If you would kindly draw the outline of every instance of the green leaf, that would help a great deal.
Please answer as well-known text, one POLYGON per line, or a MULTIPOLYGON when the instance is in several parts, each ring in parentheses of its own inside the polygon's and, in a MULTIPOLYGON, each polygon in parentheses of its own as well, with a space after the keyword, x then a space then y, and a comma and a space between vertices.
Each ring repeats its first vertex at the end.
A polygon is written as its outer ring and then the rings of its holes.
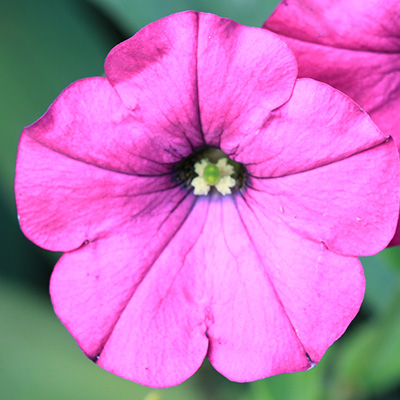
POLYGON ((77 2, 66 0, 42 0, 38 1, 26 0, 1 0, 0 5, 0 85, 1 89, 0 104, 1 121, 0 152, 0 185, 11 208, 14 202, 13 189, 14 171, 18 140, 24 125, 31 124, 42 115, 61 90, 74 81, 84 77, 102 74, 105 56, 115 43, 100 24, 92 18, 88 9, 78 6, 77 2))
POLYGON ((338 387, 342 392, 342 397, 337 397, 344 400, 355 400, 362 399, 367 395, 378 395, 383 392, 391 389, 400 381, 400 306, 400 284, 383 313, 370 320, 368 320, 351 333, 341 345, 340 353, 338 355, 331 392, 335 393, 338 387))
POLYGON ((366 281, 366 290, 364 302, 367 307, 373 312, 379 313, 385 310, 388 306, 394 294, 394 292, 398 290, 398 286, 400 282, 400 247, 388 248, 373 257, 362 257, 361 259, 364 269, 366 281))
POLYGON ((54 314, 49 300, 26 288, 3 282, 0 285, 0 325, 2 330, 0 337, 0 376, 1 398, 9 400, 27 399, 32 400, 54 399, 61 400, 115 399, 122 400, 142 399, 173 400, 197 400, 201 399, 195 377, 177 387, 159 390, 151 389, 120 378, 105 371, 86 358, 77 345, 54 314))
POLYGON ((188 10, 193 10, 213 13, 223 17, 227 17, 245 25, 260 27, 265 20, 272 12, 279 2, 278 0, 182 0, 169 1, 161 0, 148 0, 144 2, 137 0, 90 0, 92 3, 102 7, 104 11, 113 17, 116 23, 130 35, 151 22, 173 13, 188 10))

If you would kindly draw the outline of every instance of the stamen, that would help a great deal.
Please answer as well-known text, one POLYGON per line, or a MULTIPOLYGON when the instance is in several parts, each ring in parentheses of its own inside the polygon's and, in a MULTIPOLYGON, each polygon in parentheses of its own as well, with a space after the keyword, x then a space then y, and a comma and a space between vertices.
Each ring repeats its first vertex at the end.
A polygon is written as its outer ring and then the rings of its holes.
POLYGON ((228 163, 228 158, 221 158, 216 164, 212 163, 206 158, 194 164, 194 170, 198 176, 192 180, 191 184, 194 188, 194 195, 207 195, 213 185, 221 195, 231 194, 231 188, 236 185, 236 180, 230 176, 234 174, 234 167, 228 163))

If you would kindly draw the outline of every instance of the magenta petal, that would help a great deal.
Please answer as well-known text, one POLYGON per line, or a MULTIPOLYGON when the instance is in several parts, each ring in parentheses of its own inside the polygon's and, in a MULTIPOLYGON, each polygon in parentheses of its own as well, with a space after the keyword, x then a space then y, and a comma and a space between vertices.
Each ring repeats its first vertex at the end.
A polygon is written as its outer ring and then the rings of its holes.
POLYGON ((205 269, 205 282, 208 296, 199 298, 205 303, 207 334, 210 341, 208 357, 215 368, 229 379, 236 381, 250 381, 281 373, 308 369, 321 358, 326 350, 344 331, 359 309, 364 291, 364 280, 361 265, 357 259, 338 255, 327 250, 325 246, 300 237, 282 224, 277 224, 273 214, 270 220, 251 209, 241 197, 235 199, 227 197, 210 202, 207 220, 198 241, 186 258, 189 263, 194 262, 192 268, 205 269), (204 257, 204 268, 197 260, 204 257))
POLYGON ((170 151, 185 156, 193 149, 204 144, 200 129, 197 99, 197 48, 198 14, 191 11, 172 15, 150 24, 141 30, 136 35, 113 48, 107 57, 105 64, 105 70, 107 77, 115 88, 124 103, 136 118, 144 122, 146 126, 160 142, 170 144, 170 151), (189 150, 182 148, 182 142, 189 146, 189 150))
POLYGON ((201 120, 201 125, 208 144, 220 146, 228 153, 234 148, 235 142, 239 142, 248 135, 253 135, 262 125, 273 109, 280 106, 289 99, 294 85, 297 73, 297 67, 293 55, 281 41, 276 36, 257 28, 251 28, 243 26, 231 20, 223 19, 211 14, 199 14, 198 51, 198 91, 201 120))
POLYGON ((361 264, 356 258, 341 256, 329 250, 322 242, 312 241, 307 238, 303 238, 283 224, 276 223, 279 216, 275 207, 275 197, 265 197, 264 202, 266 212, 252 198, 242 199, 238 198, 237 207, 243 223, 247 230, 260 261, 264 267, 264 274, 274 288, 276 295, 279 299, 286 316, 290 321, 295 333, 311 360, 316 363, 320 360, 326 350, 345 330, 358 311, 362 301, 365 287, 365 283, 361 264))
POLYGON ((389 0, 385 2, 378 0, 368 0, 364 1, 354 0, 345 1, 327 0, 322 1, 314 0, 299 1, 290 0, 281 3, 263 26, 268 29, 280 34, 294 52, 299 66, 299 77, 310 77, 325 82, 349 95, 366 110, 381 129, 399 141, 400 137, 398 128, 400 121, 398 110, 400 106, 400 46, 399 31, 400 3, 396 0, 389 0))
POLYGON ((325 244, 329 250, 347 255, 373 255, 383 249, 393 236, 397 223, 397 214, 399 210, 399 189, 392 186, 392 180, 400 180, 396 149, 391 138, 389 141, 370 149, 327 165, 300 173, 272 179, 252 179, 251 186, 257 190, 249 192, 249 196, 255 199, 258 208, 264 210, 265 214, 271 213, 280 214, 279 220, 303 237, 325 244), (271 196, 274 200, 274 209, 271 208, 267 198, 271 196))
POLYGON ((377 145, 383 142, 387 139, 371 121, 368 115, 348 97, 324 84, 310 79, 299 79, 296 84, 291 98, 287 103, 273 112, 263 128, 255 135, 244 140, 236 150, 236 161, 246 164, 250 175, 261 177, 271 177, 300 172, 333 162, 377 145))
POLYGON ((192 375, 200 365, 208 349, 208 357, 217 370, 234 381, 249 381, 280 373, 307 369, 320 359, 328 346, 341 335, 357 311, 361 301, 364 285, 362 271, 357 260, 336 255, 318 243, 314 243, 288 231, 283 234, 282 225, 275 227, 282 234, 269 235, 271 221, 255 218, 248 206, 241 201, 236 207, 232 197, 218 199, 200 199, 174 236, 159 250, 151 249, 152 242, 147 242, 154 259, 150 263, 137 248, 148 235, 120 235, 92 243, 64 256, 56 267, 51 280, 51 294, 56 313, 71 332, 87 355, 104 368, 116 374, 146 385, 160 387, 175 385, 192 375), (320 332, 317 340, 311 340, 316 331, 320 332), (277 249, 289 249, 284 253, 277 249))
POLYGON ((398 13, 400 9, 400 3, 396 0, 311 0, 286 0, 281 2, 269 19, 265 22, 264 27, 277 32, 287 37, 296 38, 307 42, 318 43, 338 48, 345 48, 357 50, 368 50, 376 52, 398 52, 400 46, 398 13))
MULTIPOLYGON (((400 149, 400 132, 398 128, 400 124, 400 46, 399 32, 400 4, 397 0, 368 0, 364 1, 354 0, 303 0, 286 0, 280 4, 268 20, 264 22, 264 27, 281 35, 295 54, 299 67, 299 77, 310 77, 327 83, 347 94, 369 113, 372 119, 385 134, 393 137, 400 149)), ((399 244, 400 233, 398 229, 391 245, 399 244)))
POLYGON ((154 229, 148 224, 144 226, 141 233, 128 231, 108 239, 101 239, 63 257, 57 265, 51 279, 51 295, 56 313, 76 339, 86 354, 104 368, 121 376, 149 386, 160 387, 176 385, 191 376, 200 366, 207 352, 208 341, 205 335, 204 306, 200 300, 204 293, 204 271, 197 259, 194 265, 190 253, 201 232, 207 210, 205 206, 197 206, 186 219, 182 206, 174 220, 180 219, 181 230, 169 221, 159 230, 154 229), (160 241, 164 229, 169 232, 169 241, 160 241))
POLYGON ((209 292, 209 302, 207 323, 208 327, 207 333, 210 340, 208 357, 213 366, 228 379, 241 382, 252 381, 280 373, 309 369, 311 365, 304 348, 296 333, 278 296, 274 285, 269 278, 268 270, 271 266, 263 263, 246 231, 232 198, 226 198, 211 204, 206 225, 203 230, 202 243, 198 243, 199 255, 204 254, 206 266, 206 281, 209 292))
POLYGON ((186 152, 192 150, 184 138, 170 142, 159 132, 160 138, 139 118, 131 113, 123 104, 115 91, 105 78, 97 77, 80 80, 72 84, 63 91, 50 107, 43 117, 29 127, 25 128, 25 132, 44 146, 75 159, 107 169, 127 173, 149 174, 154 175, 166 173, 169 169, 170 163, 180 161, 180 156, 170 150, 172 146, 177 146, 177 152, 186 152))
POLYGON ((16 175, 16 198, 20 224, 25 234, 38 245, 54 251, 69 251, 77 248, 87 241, 94 241, 125 230, 134 234, 144 221, 154 221, 156 227, 162 223, 176 206, 180 204, 181 210, 187 210, 185 203, 190 207, 194 198, 174 187, 170 176, 162 177, 140 177, 114 172, 79 161, 49 149, 23 133, 20 143, 16 175))
POLYGON ((175 385, 190 377, 201 365, 207 352, 208 344, 205 319, 206 303, 205 266, 194 253, 193 249, 198 241, 203 242, 202 228, 207 217, 207 202, 199 201, 181 228, 160 254, 147 275, 123 312, 99 357, 98 364, 111 372, 139 383, 154 387, 165 387, 175 385))
POLYGON ((393 136, 396 140, 400 142, 400 134, 397 128, 400 123, 400 116, 397 111, 400 107, 400 54, 380 52, 374 53, 363 51, 357 51, 326 46, 284 37, 284 39, 294 51, 299 65, 299 77, 311 77, 317 80, 324 82, 345 93, 360 104, 371 116, 373 120, 385 133, 393 136))
POLYGON ((399 219, 396 230, 396 232, 388 246, 396 246, 400 245, 400 219, 399 219))

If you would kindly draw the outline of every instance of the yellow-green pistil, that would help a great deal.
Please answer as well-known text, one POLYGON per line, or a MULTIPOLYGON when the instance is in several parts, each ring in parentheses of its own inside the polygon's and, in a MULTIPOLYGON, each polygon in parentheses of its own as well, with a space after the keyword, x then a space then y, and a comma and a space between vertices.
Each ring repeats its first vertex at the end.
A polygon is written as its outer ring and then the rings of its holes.
POLYGON ((203 176, 204 180, 210 185, 216 185, 220 179, 220 171, 216 164, 209 163, 204 169, 203 174, 203 176))
POLYGON ((198 176, 192 180, 191 184, 194 188, 194 195, 207 195, 213 186, 221 195, 231 194, 231 188, 235 187, 236 181, 232 176, 234 173, 234 167, 228 163, 228 159, 225 157, 218 160, 216 164, 210 162, 208 158, 205 158, 194 164, 194 171, 198 176))

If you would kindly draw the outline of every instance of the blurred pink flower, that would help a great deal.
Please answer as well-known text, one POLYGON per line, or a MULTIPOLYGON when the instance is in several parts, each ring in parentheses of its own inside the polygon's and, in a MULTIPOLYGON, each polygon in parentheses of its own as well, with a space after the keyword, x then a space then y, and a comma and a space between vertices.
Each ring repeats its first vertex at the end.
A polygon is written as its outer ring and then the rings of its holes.
MULTIPOLYGON (((393 187, 393 177, 399 177, 398 155, 391 139, 383 135, 355 103, 327 85, 308 79, 297 80, 297 67, 293 54, 277 36, 263 29, 246 27, 210 14, 184 12, 156 21, 113 49, 105 61, 106 78, 98 77, 79 80, 64 90, 42 118, 24 130, 19 147, 16 178, 16 198, 21 227, 28 238, 46 249, 65 252, 56 266, 51 279, 50 289, 55 311, 87 356, 110 372, 148 386, 161 387, 176 385, 191 376, 201 365, 206 355, 218 371, 233 381, 251 381, 279 373, 306 370, 319 361, 328 347, 343 333, 359 309, 364 294, 364 276, 357 256, 374 254, 384 248, 394 233, 399 205, 398 186, 393 187), (190 183, 195 168, 202 181, 207 162, 193 166, 215 146, 229 156, 236 172, 234 184, 230 176, 232 167, 220 162, 228 193, 225 197, 212 188, 208 195, 195 196, 190 183)), ((214 167, 212 179, 218 179, 218 168, 214 167)))
MULTIPOLYGON (((400 2, 396 0, 287 0, 281 2, 270 18, 265 21, 264 27, 280 35, 295 53, 299 67, 299 77, 310 77, 329 84, 350 96, 368 112, 373 120, 384 133, 393 137, 400 149, 400 2)), ((400 222, 396 233, 390 245, 400 245, 400 222)))

